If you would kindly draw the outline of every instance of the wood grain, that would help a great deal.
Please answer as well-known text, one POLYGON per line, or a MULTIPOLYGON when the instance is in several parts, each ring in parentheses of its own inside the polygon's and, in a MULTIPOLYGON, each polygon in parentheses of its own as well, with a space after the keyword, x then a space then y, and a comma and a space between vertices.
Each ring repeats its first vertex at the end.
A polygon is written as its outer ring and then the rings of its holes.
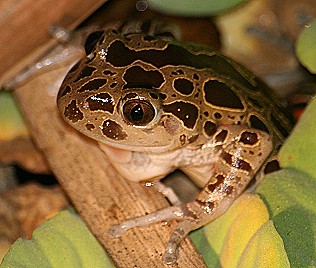
POLYGON ((181 244, 180 257, 177 263, 171 266, 167 266, 162 263, 162 254, 167 241, 176 223, 165 224, 161 223, 142 230, 134 229, 128 232, 120 239, 112 239, 107 234, 108 227, 125 219, 154 211, 167 205, 165 199, 154 189, 144 187, 137 183, 128 182, 118 175, 108 162, 95 142, 81 135, 63 122, 57 111, 56 104, 56 97, 51 93, 57 90, 70 65, 69 61, 66 66, 49 70, 31 79, 24 85, 16 88, 15 95, 20 105, 23 114, 28 122, 29 128, 36 144, 46 157, 50 166, 63 188, 69 196, 74 205, 90 229, 107 251, 117 267, 145 267, 206 267, 200 256, 195 250, 189 239, 185 239, 181 244))
POLYGON ((14 77, 16 73, 22 69, 36 56, 41 52, 46 50, 55 43, 48 33, 49 26, 53 24, 59 24, 69 29, 73 29, 107 0, 65 0, 61 1, 51 0, 42 0, 38 1, 28 0, 2 0, 0 3, 0 52, 0 84, 9 78, 14 77))

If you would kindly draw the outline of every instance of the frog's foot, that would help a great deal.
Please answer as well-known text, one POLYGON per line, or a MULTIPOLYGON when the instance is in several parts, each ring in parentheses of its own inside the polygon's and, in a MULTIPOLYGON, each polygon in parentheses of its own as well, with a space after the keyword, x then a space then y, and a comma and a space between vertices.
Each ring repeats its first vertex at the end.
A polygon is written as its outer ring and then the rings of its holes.
POLYGON ((202 203, 198 201, 193 201, 183 205, 169 207, 152 213, 125 221, 121 224, 113 225, 109 230, 109 235, 114 238, 117 238, 121 236, 130 229, 136 227, 144 227, 157 222, 176 220, 180 222, 172 234, 167 244, 163 259, 164 263, 169 264, 173 264, 178 258, 178 247, 180 243, 188 234, 190 232, 202 226, 208 222, 212 221, 225 212, 232 202, 223 202, 216 207, 216 210, 208 211, 209 207, 208 203, 202 203))
MULTIPOLYGON (((179 206, 174 206, 170 207, 142 216, 128 220, 120 224, 114 225, 109 229, 109 235, 114 238, 117 238, 121 236, 128 230, 135 227, 144 227, 157 222, 175 220, 182 220, 185 215, 183 205, 179 206)), ((164 254, 163 261, 167 264, 172 264, 177 260, 178 256, 178 245, 182 240, 191 230, 187 229, 185 224, 184 225, 180 223, 172 235, 168 243, 164 254)))
POLYGON ((175 219, 180 220, 183 216, 183 212, 181 208, 181 206, 172 206, 146 215, 130 219, 125 221, 120 224, 117 224, 110 227, 109 232, 108 232, 111 237, 116 238, 120 237, 121 236, 127 231, 132 228, 137 227, 145 227, 153 223, 155 223, 163 221, 167 221, 175 219))

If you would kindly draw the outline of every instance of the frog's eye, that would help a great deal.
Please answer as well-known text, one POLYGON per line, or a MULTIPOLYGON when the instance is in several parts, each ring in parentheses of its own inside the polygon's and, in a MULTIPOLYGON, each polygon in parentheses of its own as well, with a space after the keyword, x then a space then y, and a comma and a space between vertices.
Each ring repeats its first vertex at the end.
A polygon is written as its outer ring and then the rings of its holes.
POLYGON ((154 119, 156 115, 156 110, 152 104, 149 101, 137 99, 133 99, 135 100, 129 100, 125 103, 124 103, 122 107, 122 111, 124 118, 129 124, 137 126, 144 126, 150 124, 154 119))
POLYGON ((84 46, 86 54, 87 55, 89 55, 90 54, 97 43, 101 38, 104 32, 105 31, 97 31, 90 33, 85 42, 84 46))

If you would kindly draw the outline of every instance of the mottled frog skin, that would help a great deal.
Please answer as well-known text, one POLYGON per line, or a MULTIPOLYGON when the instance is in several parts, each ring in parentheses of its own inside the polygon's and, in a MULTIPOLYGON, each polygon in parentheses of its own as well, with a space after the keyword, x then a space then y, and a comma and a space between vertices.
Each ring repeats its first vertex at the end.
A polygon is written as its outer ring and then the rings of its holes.
POLYGON ((110 229, 110 235, 116 238, 132 227, 145 225, 164 220, 178 219, 179 223, 168 243, 164 257, 165 263, 170 264, 176 262, 178 244, 190 231, 200 227, 222 215, 230 206, 236 198, 242 194, 253 178, 257 179, 262 177, 263 172, 273 170, 277 165, 274 155, 291 128, 291 124, 279 99, 267 86, 250 72, 232 60, 205 46, 177 41, 165 33, 155 34, 133 31, 123 33, 117 30, 98 30, 89 36, 85 45, 87 56, 81 60, 70 70, 61 86, 58 96, 58 107, 65 120, 77 130, 97 141, 120 173, 128 179, 136 181, 152 181, 159 180, 175 169, 181 169, 203 188, 195 200, 188 203, 170 207, 145 216, 129 220, 110 229))

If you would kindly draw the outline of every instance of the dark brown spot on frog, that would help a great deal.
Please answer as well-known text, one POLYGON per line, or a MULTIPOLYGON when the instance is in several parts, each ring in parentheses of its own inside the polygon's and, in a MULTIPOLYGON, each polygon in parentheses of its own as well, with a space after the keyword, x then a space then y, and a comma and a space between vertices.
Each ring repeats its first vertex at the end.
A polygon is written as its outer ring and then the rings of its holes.
POLYGON ((64 112, 64 116, 68 119, 74 123, 78 122, 78 121, 83 119, 83 114, 77 106, 76 101, 77 100, 72 100, 70 104, 65 108, 64 112))
POLYGON ((97 90, 102 87, 107 83, 107 79, 98 78, 94 78, 96 79, 91 80, 82 86, 78 91, 79 92, 90 91, 97 90))
POLYGON ((192 61, 191 63, 190 57, 196 57, 200 60, 205 57, 198 55, 194 55, 189 52, 185 49, 181 47, 174 45, 168 45, 164 50, 148 49, 141 50, 137 51, 132 50, 125 46, 125 44, 121 41, 115 41, 108 47, 107 61, 111 63, 113 66, 120 67, 131 65, 134 61, 139 60, 150 63, 159 68, 168 65, 181 65, 192 66, 192 61))
POLYGON ((224 188, 224 192, 225 190, 226 195, 229 195, 227 196, 231 195, 232 191, 233 193, 234 187, 230 185, 229 185, 225 187, 224 188))
POLYGON ((127 138, 127 134, 124 131, 122 127, 122 126, 111 120, 106 120, 103 122, 102 129, 102 133, 107 137, 114 140, 123 140, 127 138))
POLYGON ((148 94, 150 95, 152 99, 158 100, 159 98, 159 96, 155 93, 152 92, 148 94))
POLYGON ((129 99, 133 99, 137 97, 137 94, 132 92, 128 93, 124 96, 122 100, 125 101, 129 99))
POLYGON ((217 134, 215 138, 216 142, 224 142, 227 136, 228 132, 227 130, 222 130, 221 132, 217 134))
POLYGON ((177 72, 179 75, 184 75, 184 71, 182 69, 178 69, 177 72))
POLYGON ((185 127, 193 129, 198 117, 198 108, 194 105, 193 104, 180 101, 176 101, 178 102, 170 103, 172 104, 163 105, 164 112, 171 113, 182 121, 185 127))
POLYGON ((163 93, 159 93, 159 96, 161 100, 165 100, 167 97, 167 95, 163 93))
POLYGON ((235 109, 243 109, 244 107, 240 99, 232 89, 228 86, 222 82, 220 82, 216 80, 210 80, 205 83, 204 88, 205 98, 207 102, 213 105, 220 107, 225 107, 235 109))
POLYGON ((126 47, 123 41, 114 41, 108 48, 107 61, 116 67, 123 67, 131 65, 134 61, 139 60, 153 65, 158 68, 169 65, 177 66, 182 65, 192 67, 192 66, 198 69, 202 69, 209 68, 213 70, 217 70, 222 75, 233 79, 242 83, 247 87, 255 90, 254 86, 244 76, 238 69, 244 69, 236 63, 233 64, 240 67, 236 68, 231 64, 233 63, 227 61, 225 57, 219 54, 208 55, 203 53, 199 54, 198 53, 194 54, 182 47, 174 44, 168 44, 164 50, 156 49, 150 49, 146 48, 142 50, 133 50, 126 47))
POLYGON ((57 99, 61 98, 62 97, 71 92, 71 88, 68 84, 66 87, 61 87, 61 89, 58 93, 58 95, 57 99))
POLYGON ((225 177, 223 175, 219 174, 218 174, 214 177, 216 178, 216 182, 213 183, 208 185, 208 189, 211 193, 212 192, 219 186, 224 182, 225 177))
POLYGON ((186 95, 190 95, 193 91, 194 87, 193 83, 189 80, 184 78, 179 78, 174 81, 174 86, 175 90, 176 90, 182 94, 186 95))
POLYGON ((93 111, 100 110, 108 112, 113 114, 114 108, 114 102, 111 96, 107 93, 101 93, 89 97, 86 101, 88 102, 90 110, 93 111))
POLYGON ((274 172, 278 170, 280 170, 280 166, 278 161, 274 159, 274 160, 271 161, 267 163, 267 164, 264 169, 264 174, 268 174, 274 172))
POLYGON ((86 77, 90 77, 96 69, 95 67, 85 66, 80 72, 76 79, 73 81, 74 83, 77 82, 86 77))
POLYGON ((232 155, 224 151, 222 151, 221 155, 222 159, 224 159, 226 163, 238 169, 244 170, 249 172, 253 169, 252 168, 249 163, 239 158, 235 157, 232 155))
POLYGON ((209 117, 209 113, 210 112, 206 111, 203 113, 205 117, 209 117))
POLYGON ((206 134, 210 137, 214 135, 217 129, 217 127, 215 123, 208 121, 207 121, 204 126, 204 130, 206 134))
POLYGON ((257 116, 253 115, 251 115, 250 118, 250 124, 252 128, 253 126, 253 128, 261 130, 266 132, 269 133, 269 129, 267 127, 257 116))
POLYGON ((247 131, 244 131, 241 135, 239 141, 247 145, 255 145, 258 141, 258 135, 255 133, 247 131))
POLYGON ((222 118, 222 114, 218 112, 215 112, 214 114, 214 118, 217 119, 221 119, 222 118))
POLYGON ((86 40, 84 45, 87 56, 88 55, 90 54, 97 43, 101 38, 104 32, 105 31, 96 31, 89 34, 89 35, 86 40))
POLYGON ((193 74, 193 79, 198 80, 199 80, 199 76, 197 74, 193 74))
POLYGON ((89 123, 85 125, 86 129, 90 131, 94 129, 95 129, 95 125, 90 123, 89 123))
POLYGON ((105 70, 104 69, 103 74, 108 76, 112 76, 116 75, 116 73, 109 70, 105 70))
POLYGON ((127 69, 124 75, 124 80, 126 81, 126 85, 124 85, 124 89, 129 88, 144 88, 148 89, 159 88, 164 81, 164 79, 162 75, 159 71, 147 71, 142 68, 139 66, 134 66, 132 67, 127 69))
POLYGON ((210 202, 202 200, 197 198, 196 201, 198 204, 209 212, 210 212, 215 208, 215 204, 214 202, 210 202))
POLYGON ((193 143, 194 142, 198 139, 199 135, 198 133, 197 135, 195 135, 191 137, 188 139, 189 143, 193 143))
POLYGON ((208 212, 211 212, 215 207, 215 203, 213 202, 205 202, 204 208, 207 209, 208 212))
POLYGON ((261 109, 262 108, 263 108, 259 101, 255 99, 248 97, 248 99, 251 103, 255 104, 253 105, 261 109))
POLYGON ((186 141, 186 136, 187 135, 183 134, 181 135, 179 141, 180 139, 180 143, 181 145, 185 145, 186 141))
POLYGON ((110 88, 112 88, 116 87, 117 83, 115 82, 114 82, 110 84, 110 88))

